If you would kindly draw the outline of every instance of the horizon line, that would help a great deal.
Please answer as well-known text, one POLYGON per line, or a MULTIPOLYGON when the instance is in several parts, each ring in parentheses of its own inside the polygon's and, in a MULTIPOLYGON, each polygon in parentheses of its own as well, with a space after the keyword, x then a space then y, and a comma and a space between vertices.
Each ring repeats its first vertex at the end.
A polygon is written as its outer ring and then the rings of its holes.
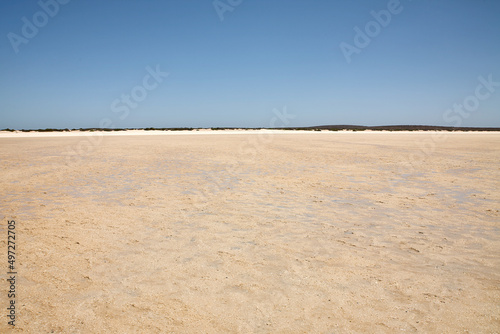
POLYGON ((259 130, 263 129, 274 130, 296 130, 315 131, 328 130, 332 131, 351 130, 355 131, 374 130, 411 131, 434 131, 438 130, 447 131, 500 131, 500 127, 464 127, 446 126, 424 125, 382 125, 376 126, 354 125, 348 125, 342 124, 340 125, 327 125, 305 126, 283 127, 230 127, 232 126, 224 127, 216 126, 202 127, 135 127, 113 128, 103 128, 97 127, 81 128, 54 128, 22 129, 14 129, 8 128, 0 129, 0 131, 14 132, 18 131, 25 132, 57 132, 80 131, 90 132, 97 131, 119 131, 134 130, 157 131, 181 131, 204 130, 208 129, 215 130, 259 130))

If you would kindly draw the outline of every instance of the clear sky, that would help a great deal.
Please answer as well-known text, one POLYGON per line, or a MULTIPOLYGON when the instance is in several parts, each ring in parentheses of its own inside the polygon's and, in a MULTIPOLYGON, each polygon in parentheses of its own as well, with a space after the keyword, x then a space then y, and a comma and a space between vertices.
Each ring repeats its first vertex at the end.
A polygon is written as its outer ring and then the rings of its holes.
POLYGON ((288 124, 278 121, 273 125, 304 126, 335 124, 383 125, 398 124, 413 124, 461 126, 500 126, 500 0, 238 0, 169 0, 159 1, 105 0, 60 0, 22 1, 6 0, 0 2, 0 128, 34 129, 45 128, 116 127, 268 127, 277 110, 293 115, 288 124))

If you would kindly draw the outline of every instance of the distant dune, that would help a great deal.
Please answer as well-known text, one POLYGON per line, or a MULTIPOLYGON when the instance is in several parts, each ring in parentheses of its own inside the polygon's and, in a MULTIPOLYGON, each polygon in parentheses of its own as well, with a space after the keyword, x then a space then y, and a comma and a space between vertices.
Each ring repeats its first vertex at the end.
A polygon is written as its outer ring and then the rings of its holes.
POLYGON ((488 127, 462 127, 440 126, 418 125, 395 125, 373 126, 349 125, 323 125, 319 126, 315 126, 307 128, 297 128, 300 129, 307 129, 334 130, 354 130, 359 131, 368 130, 401 131, 500 131, 500 128, 488 127))
POLYGON ((13 132, 17 131, 26 132, 59 132, 82 131, 86 131, 90 132, 97 131, 121 131, 134 130, 157 131, 187 131, 208 129, 215 130, 249 130, 272 129, 289 130, 318 131, 322 130, 337 131, 345 130, 360 131, 368 130, 377 131, 500 131, 500 127, 461 127, 441 126, 419 125, 394 125, 374 126, 352 125, 318 125, 320 126, 300 127, 291 127, 269 128, 258 127, 252 128, 230 127, 220 127, 198 128, 185 127, 163 128, 149 127, 145 128, 97 128, 59 129, 55 128, 37 129, 11 129, 7 128, 0 131, 6 131, 13 132))

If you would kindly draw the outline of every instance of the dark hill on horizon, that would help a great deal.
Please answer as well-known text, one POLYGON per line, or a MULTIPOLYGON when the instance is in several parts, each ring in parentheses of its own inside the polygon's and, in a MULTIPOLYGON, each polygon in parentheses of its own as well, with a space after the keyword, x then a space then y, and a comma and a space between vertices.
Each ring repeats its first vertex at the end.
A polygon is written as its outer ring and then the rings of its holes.
POLYGON ((7 128, 0 131, 7 131, 12 132, 16 131, 27 132, 58 132, 81 131, 87 131, 91 132, 96 131, 114 131, 137 130, 141 130, 150 131, 154 130, 159 131, 189 131, 201 129, 224 130, 234 130, 238 129, 249 130, 263 129, 288 130, 317 131, 323 130, 336 131, 346 130, 357 131, 371 130, 380 131, 500 131, 500 127, 463 127, 441 126, 419 125, 396 125, 374 126, 352 125, 318 125, 320 126, 298 127, 285 127, 273 128, 255 127, 251 128, 233 127, 208 127, 201 128, 179 127, 165 128, 145 127, 123 128, 89 128, 57 129, 53 128, 39 129, 19 129, 21 130, 7 128))
POLYGON ((402 131, 500 131, 500 127, 463 127, 441 126, 419 125, 395 125, 373 126, 351 125, 322 125, 320 126, 315 126, 304 128, 296 128, 299 129, 308 129, 331 130, 333 131, 338 130, 353 130, 358 131, 369 130, 402 131))

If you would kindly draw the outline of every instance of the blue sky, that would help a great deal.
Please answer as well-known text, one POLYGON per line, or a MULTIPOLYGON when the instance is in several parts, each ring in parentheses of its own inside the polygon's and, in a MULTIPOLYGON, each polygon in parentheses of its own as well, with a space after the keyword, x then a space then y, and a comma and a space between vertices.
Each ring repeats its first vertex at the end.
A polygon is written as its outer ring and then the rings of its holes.
POLYGON ((399 0, 336 0, 210 0, 198 1, 64 0, 19 1, 7 0, 0 3, 0 128, 65 128, 98 127, 103 123, 113 127, 268 127, 276 109, 294 115, 288 126, 306 126, 332 124, 386 125, 393 124, 409 124, 477 126, 500 126, 500 0, 399 0), (461 111, 453 106, 466 103, 469 109, 461 111), (378 22, 371 11, 381 15, 378 22), (154 79, 149 72, 160 71, 154 79), (357 36, 356 26, 365 37, 357 36), (357 52, 345 53, 346 47, 357 52))

